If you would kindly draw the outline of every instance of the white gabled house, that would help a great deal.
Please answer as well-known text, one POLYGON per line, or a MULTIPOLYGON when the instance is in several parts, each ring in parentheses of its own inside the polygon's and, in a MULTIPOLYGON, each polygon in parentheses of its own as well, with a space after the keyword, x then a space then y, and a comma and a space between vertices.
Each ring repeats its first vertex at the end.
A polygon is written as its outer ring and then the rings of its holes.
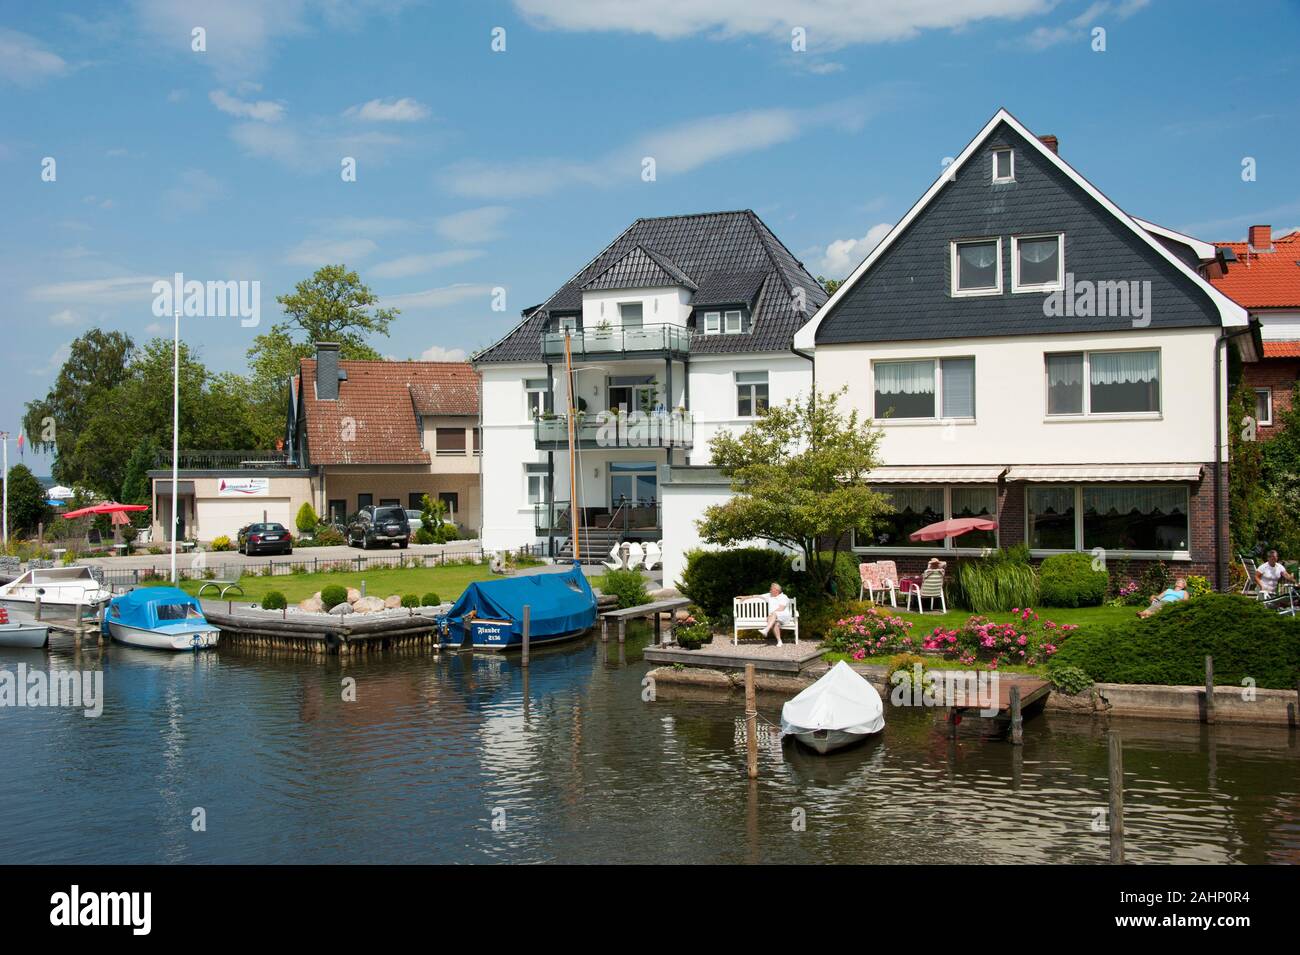
POLYGON ((812 378, 811 358, 792 351, 793 332, 826 300, 824 290, 751 210, 638 219, 542 304, 526 310, 522 321, 506 336, 471 359, 482 380, 482 539, 487 549, 512 549, 528 543, 556 557, 572 557, 571 522, 576 513, 583 529, 582 558, 599 560, 620 540, 663 541, 665 581, 677 580, 685 550, 699 543, 694 523, 706 503, 726 497, 726 483, 709 464, 709 439, 721 429, 746 427, 771 403, 781 403, 809 390, 812 378), (576 475, 568 473, 569 387, 565 372, 566 346, 572 360, 576 475))

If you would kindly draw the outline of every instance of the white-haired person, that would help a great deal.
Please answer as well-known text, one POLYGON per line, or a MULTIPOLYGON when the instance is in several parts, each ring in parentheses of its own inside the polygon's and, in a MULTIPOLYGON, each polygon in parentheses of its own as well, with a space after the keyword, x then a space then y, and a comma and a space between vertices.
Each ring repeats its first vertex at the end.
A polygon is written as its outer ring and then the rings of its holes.
POLYGON ((756 598, 766 596, 768 601, 769 611, 766 623, 763 629, 764 636, 771 635, 775 636, 778 646, 783 645, 781 630, 782 626, 793 628, 794 624, 794 618, 791 611, 790 598, 784 593, 780 584, 773 581, 767 594, 752 595, 756 598))

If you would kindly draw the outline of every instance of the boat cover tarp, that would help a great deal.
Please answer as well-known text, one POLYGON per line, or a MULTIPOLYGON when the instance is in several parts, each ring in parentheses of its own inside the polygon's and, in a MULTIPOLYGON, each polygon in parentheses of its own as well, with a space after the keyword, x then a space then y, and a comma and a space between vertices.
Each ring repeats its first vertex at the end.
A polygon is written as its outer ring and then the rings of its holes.
POLYGON ((782 735, 813 730, 837 730, 857 734, 870 734, 880 731, 884 725, 884 703, 875 688, 844 661, 839 661, 831 670, 815 683, 784 704, 782 712, 782 735))
POLYGON ((142 629, 151 629, 183 622, 195 622, 176 619, 160 620, 157 613, 157 606, 192 606, 201 614, 201 606, 197 599, 177 588, 165 586, 138 588, 120 596, 113 598, 104 616, 105 633, 109 620, 142 629))
POLYGON ((565 573, 540 573, 471 583, 443 619, 446 626, 459 627, 471 613, 478 619, 510 621, 512 632, 522 637, 523 607, 530 606, 530 635, 539 638, 582 631, 592 626, 596 618, 596 602, 594 594, 581 569, 576 565, 565 573))

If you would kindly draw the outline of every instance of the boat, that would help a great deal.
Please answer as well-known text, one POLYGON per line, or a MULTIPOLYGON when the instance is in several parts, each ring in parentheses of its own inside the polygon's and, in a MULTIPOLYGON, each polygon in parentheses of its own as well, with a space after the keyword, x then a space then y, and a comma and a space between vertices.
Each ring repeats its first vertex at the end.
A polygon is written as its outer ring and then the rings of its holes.
POLYGON ((785 703, 782 710, 781 737, 793 736, 796 740, 823 755, 861 741, 884 729, 884 703, 875 688, 844 661, 840 661, 816 682, 785 703))
POLYGON ((35 648, 42 648, 47 645, 49 632, 47 626, 32 619, 21 612, 15 612, 12 618, 7 608, 0 607, 0 647, 35 648))
POLYGON ((138 588, 112 599, 104 615, 103 631, 117 642, 135 647, 179 651, 197 650, 216 646, 220 630, 205 619, 198 600, 178 588, 164 586, 138 588))
POLYGON ((42 611, 56 617, 95 616, 99 605, 109 600, 113 594, 92 575, 90 566, 73 565, 69 566, 30 569, 10 582, 0 587, 0 607, 28 612, 34 612, 36 599, 40 598, 42 611))
POLYGON ((543 573, 471 583, 447 613, 437 618, 440 641, 444 646, 461 647, 467 642, 476 649, 507 650, 521 648, 523 638, 523 610, 529 608, 529 647, 569 640, 587 631, 594 625, 597 613, 595 595, 576 561, 571 569, 562 573, 543 573))

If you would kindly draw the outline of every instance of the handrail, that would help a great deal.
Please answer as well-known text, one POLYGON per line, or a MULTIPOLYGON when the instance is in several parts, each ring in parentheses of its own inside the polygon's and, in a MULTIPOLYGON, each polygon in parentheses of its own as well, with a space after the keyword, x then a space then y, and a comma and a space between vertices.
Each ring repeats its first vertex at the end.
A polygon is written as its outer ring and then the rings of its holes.
POLYGON ((582 358, 589 354, 609 355, 663 351, 685 353, 690 352, 691 330, 683 325, 663 323, 629 328, 597 328, 542 333, 541 344, 542 356, 557 357, 563 354, 565 341, 569 340, 574 358, 582 358))

